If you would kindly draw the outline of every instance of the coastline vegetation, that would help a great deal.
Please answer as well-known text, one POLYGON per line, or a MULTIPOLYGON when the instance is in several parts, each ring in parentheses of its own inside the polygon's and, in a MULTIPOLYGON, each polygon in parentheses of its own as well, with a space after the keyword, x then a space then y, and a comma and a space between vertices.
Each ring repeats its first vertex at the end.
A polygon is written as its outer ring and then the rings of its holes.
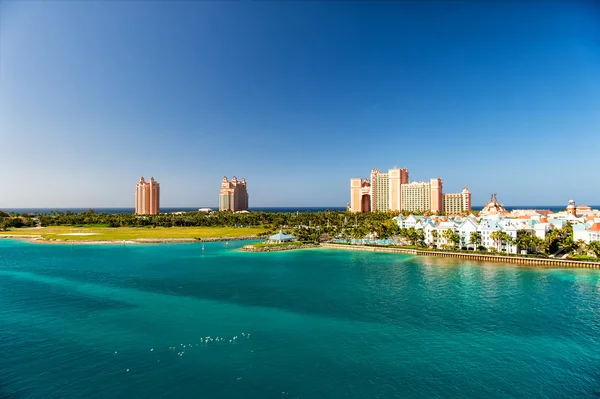
MULTIPOLYGON (((251 229, 251 234, 263 237, 274 234, 282 228, 289 231, 301 241, 319 242, 324 239, 352 233, 356 235, 373 231, 381 236, 385 236, 393 232, 396 225, 392 219, 399 212, 378 212, 355 214, 348 212, 332 211, 292 213, 251 212, 247 213, 215 212, 208 213, 202 212, 169 213, 154 215, 116 214, 99 213, 89 210, 81 213, 65 212, 55 212, 36 214, 0 214, 0 233, 39 235, 43 232, 39 229, 29 232, 30 228, 36 226, 45 228, 47 236, 55 233, 49 228, 64 227, 68 230, 80 229, 102 230, 108 237, 119 236, 111 239, 128 239, 121 236, 127 234, 126 228, 135 228, 135 235, 144 230, 143 236, 152 238, 187 237, 191 238, 208 234, 218 234, 215 230, 201 235, 193 235, 192 230, 180 230, 185 233, 178 232, 177 228, 199 228, 202 232, 210 231, 205 229, 227 228, 236 229, 227 234, 248 235, 242 229, 251 229), (149 233, 145 229, 156 229, 156 233, 149 233), (109 232, 101 229, 114 229, 109 232)), ((65 235, 48 239, 65 239, 65 235)), ((61 230, 59 234, 65 234, 61 230)))
MULTIPOLYGON (((282 229, 296 237, 298 242, 317 243, 325 241, 349 242, 375 236, 378 240, 391 240, 396 247, 427 249, 423 230, 413 228, 401 229, 393 219, 400 212, 380 212, 358 213, 335 211, 287 213, 253 212, 243 213, 221 212, 196 212, 166 213, 155 215, 115 214, 97 213, 90 209, 82 213, 64 212, 55 212, 36 214, 10 214, 0 211, 0 235, 23 235, 40 236, 47 240, 108 241, 143 239, 190 239, 240 237, 264 237, 274 234, 282 229)), ((526 250, 529 256, 547 257, 552 254, 573 259, 600 259, 600 242, 587 243, 573 241, 572 225, 568 224, 561 229, 550 230, 544 240, 525 231, 519 231, 514 239, 504 232, 498 231, 491 234, 494 245, 488 249, 481 245, 481 233, 472 233, 468 243, 462 242, 460 235, 449 229, 441 233, 433 232, 434 244, 432 249, 458 251, 467 250, 471 252, 506 254, 502 249, 515 244, 520 255, 522 250, 526 250)))
POLYGON ((339 227, 353 225, 363 226, 373 222, 380 222, 388 220, 400 213, 398 212, 375 212, 355 214, 350 212, 336 211, 310 212, 260 212, 234 213, 229 211, 203 212, 191 212, 163 213, 155 215, 138 215, 131 213, 112 214, 106 213, 98 213, 91 209, 85 212, 76 213, 68 211, 64 212, 57 211, 45 213, 27 213, 21 214, 0 212, 1 223, 11 225, 6 227, 24 227, 20 224, 30 225, 35 222, 43 226, 74 225, 106 225, 110 227, 144 227, 148 226, 165 227, 203 227, 252 226, 271 225, 278 227, 298 225, 327 226, 339 227))

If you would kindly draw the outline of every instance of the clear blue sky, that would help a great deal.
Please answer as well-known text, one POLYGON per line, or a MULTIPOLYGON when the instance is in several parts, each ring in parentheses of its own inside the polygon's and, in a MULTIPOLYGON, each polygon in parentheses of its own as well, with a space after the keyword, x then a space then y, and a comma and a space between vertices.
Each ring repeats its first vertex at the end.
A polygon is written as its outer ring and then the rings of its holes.
POLYGON ((593 2, 533 2, 523 5, 516 2, 410 2, 218 1, 153 2, 149 1, 16 1, 0 3, 0 177, 0 207, 104 207, 133 206, 134 186, 140 176, 155 177, 161 184, 163 206, 216 206, 221 177, 234 175, 247 178, 251 206, 344 206, 349 199, 349 178, 367 176, 371 168, 409 167, 411 181, 442 176, 445 192, 457 192, 466 185, 472 190, 474 205, 484 204, 492 191, 506 205, 586 203, 600 204, 600 7, 593 2))

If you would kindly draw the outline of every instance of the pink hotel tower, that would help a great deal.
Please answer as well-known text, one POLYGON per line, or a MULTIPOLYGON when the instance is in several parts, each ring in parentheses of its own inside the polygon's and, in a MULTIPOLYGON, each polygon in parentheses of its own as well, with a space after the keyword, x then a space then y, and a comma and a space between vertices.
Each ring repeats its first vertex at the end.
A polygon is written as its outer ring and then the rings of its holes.
POLYGON ((353 212, 388 211, 411 211, 420 212, 427 211, 454 214, 471 210, 471 194, 466 186, 461 193, 447 194, 442 193, 442 178, 433 178, 428 182, 409 182, 408 169, 393 168, 384 173, 377 169, 372 169, 370 179, 354 178, 350 179, 351 200, 348 209, 353 212))
POLYGON ((247 184, 245 178, 238 180, 236 176, 232 177, 230 182, 226 176, 222 178, 219 200, 219 211, 231 211, 235 212, 248 210, 248 199, 247 184))
POLYGON ((135 214, 146 215, 151 215, 160 213, 160 184, 152 177, 148 183, 142 176, 136 186, 135 201, 135 214))

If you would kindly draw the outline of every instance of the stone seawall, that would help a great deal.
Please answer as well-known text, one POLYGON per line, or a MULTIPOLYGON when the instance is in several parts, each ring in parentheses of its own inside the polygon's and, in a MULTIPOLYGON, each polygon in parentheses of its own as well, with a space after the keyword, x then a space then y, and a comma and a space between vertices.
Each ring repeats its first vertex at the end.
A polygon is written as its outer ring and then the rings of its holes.
POLYGON ((454 258, 484 262, 490 262, 510 264, 516 264, 548 268, 577 268, 600 269, 600 263, 592 262, 542 258, 533 258, 513 256, 474 254, 455 252, 427 251, 422 250, 398 248, 355 245, 350 245, 326 243, 322 243, 321 247, 325 248, 379 252, 397 253, 413 255, 454 258))

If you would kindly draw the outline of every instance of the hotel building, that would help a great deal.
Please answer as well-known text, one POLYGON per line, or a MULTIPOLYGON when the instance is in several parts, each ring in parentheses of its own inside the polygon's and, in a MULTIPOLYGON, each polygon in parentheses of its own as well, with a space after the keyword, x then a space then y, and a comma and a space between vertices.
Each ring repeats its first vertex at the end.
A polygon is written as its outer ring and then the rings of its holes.
POLYGON ((457 214, 462 212, 471 210, 471 194, 467 187, 464 187, 461 193, 443 194, 443 205, 444 213, 449 214, 457 214))
POLYGON ((231 181, 225 176, 222 181, 219 199, 219 211, 248 211, 248 197, 246 181, 243 177, 239 182, 235 176, 233 176, 231 181))
POLYGON ((371 171, 370 179, 351 178, 351 192, 350 211, 355 212, 384 211, 405 211, 422 212, 427 211, 453 214, 471 210, 471 194, 466 187, 461 193, 449 194, 443 194, 442 178, 433 178, 428 182, 413 182, 409 183, 408 172, 406 168, 400 169, 396 168, 384 173, 377 169, 371 171))
POLYGON ((380 211, 397 210, 401 210, 401 185, 408 183, 408 169, 393 168, 386 173, 382 173, 379 169, 372 169, 370 179, 371 188, 370 203, 370 209, 380 211))
POLYGON ((371 212, 371 184, 369 179, 355 178, 351 178, 350 182, 351 184, 351 199, 349 209, 352 212, 371 212))
POLYGON ((148 183, 142 176, 136 186, 135 201, 135 214, 144 215, 151 215, 160 213, 160 184, 152 177, 148 183))
POLYGON ((413 182, 402 185, 401 191, 402 193, 402 210, 422 212, 424 210, 429 210, 431 207, 431 187, 430 183, 424 182, 413 182))

